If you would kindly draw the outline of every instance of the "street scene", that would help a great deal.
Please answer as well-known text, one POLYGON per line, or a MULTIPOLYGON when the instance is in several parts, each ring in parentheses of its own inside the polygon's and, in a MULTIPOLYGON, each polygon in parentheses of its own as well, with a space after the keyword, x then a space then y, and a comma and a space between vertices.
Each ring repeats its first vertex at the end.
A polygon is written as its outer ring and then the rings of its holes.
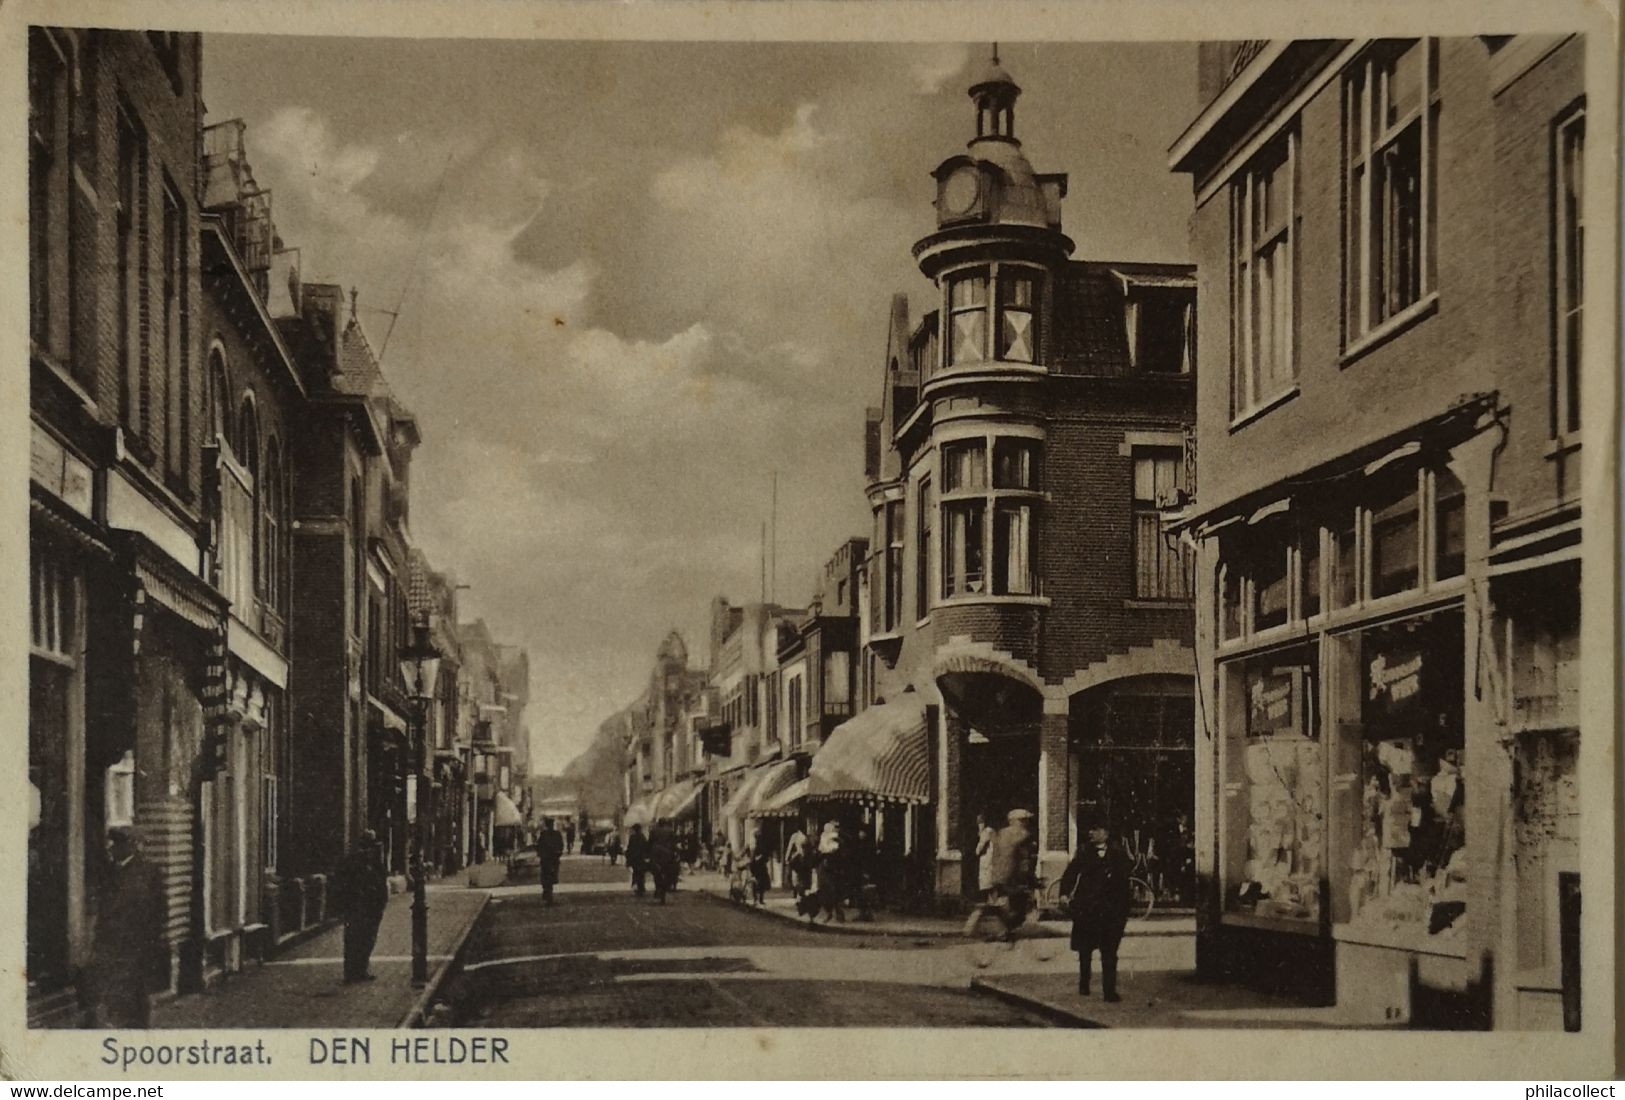
POLYGON ((1581 591, 1582 489, 1606 474, 1581 382, 1610 336, 1585 311, 1585 35, 1116 43, 630 42, 314 38, 36 26, 28 28, 30 379, 27 971, 31 1028, 1246 1028, 1581 1031, 1582 942, 1582 777, 1611 732, 1581 728, 1581 637, 1607 636, 1581 591))

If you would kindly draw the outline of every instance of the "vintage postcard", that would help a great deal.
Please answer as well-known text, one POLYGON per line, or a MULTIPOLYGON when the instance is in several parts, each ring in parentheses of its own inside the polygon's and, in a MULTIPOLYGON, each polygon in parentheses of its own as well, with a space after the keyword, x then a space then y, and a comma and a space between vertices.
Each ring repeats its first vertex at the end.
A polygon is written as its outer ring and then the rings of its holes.
POLYGON ((7 602, 0 623, 9 745, 1 1072, 13 1079, 681 1077, 1581 1077, 1613 1074, 1616 1036, 1617 9, 1611 4, 672 3, 21 3, 0 8, 4 301, 7 602))

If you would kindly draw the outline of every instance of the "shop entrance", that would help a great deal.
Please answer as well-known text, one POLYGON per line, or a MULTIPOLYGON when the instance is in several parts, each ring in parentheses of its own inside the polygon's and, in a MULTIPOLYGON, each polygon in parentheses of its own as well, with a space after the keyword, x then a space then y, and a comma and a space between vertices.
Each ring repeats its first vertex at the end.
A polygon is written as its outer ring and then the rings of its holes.
POLYGON ((1174 677, 1147 677, 1123 681, 1083 695, 1071 709, 1071 743, 1076 769, 1076 821, 1099 815, 1133 860, 1137 874, 1156 884, 1160 904, 1185 905, 1194 904, 1194 702, 1189 681, 1174 677))

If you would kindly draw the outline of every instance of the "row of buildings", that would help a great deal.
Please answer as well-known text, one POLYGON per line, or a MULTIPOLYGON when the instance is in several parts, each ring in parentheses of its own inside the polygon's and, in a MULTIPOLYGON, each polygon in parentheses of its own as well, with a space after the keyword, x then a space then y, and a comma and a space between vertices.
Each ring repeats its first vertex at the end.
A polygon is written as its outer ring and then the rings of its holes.
POLYGON ((837 550, 807 607, 714 604, 707 666, 692 670, 681 638, 666 639, 640 702, 610 720, 624 746, 625 819, 671 818, 700 837, 782 845, 781 821, 846 820, 890 894, 916 903, 967 898, 976 889, 975 820, 1020 808, 1036 814, 1041 873, 1058 874, 1087 815, 1103 815, 1132 854, 1198 916, 1198 968, 1207 976, 1301 989, 1371 1022, 1511 1028, 1578 1027, 1580 499, 1584 254, 1584 39, 1523 37, 1204 43, 1198 51, 1202 110, 1172 148, 1170 166, 1193 180, 1192 266, 1078 258, 1060 220, 1067 177, 1035 172, 1015 135, 1016 83, 994 57, 973 80, 974 137, 934 170, 937 227, 912 252, 937 292, 918 317, 901 296, 891 302, 882 405, 867 414, 865 479, 874 532, 837 550))
POLYGON ((410 534, 410 475, 419 422, 391 390, 357 315, 355 291, 300 280, 300 252, 281 241, 272 219, 271 190, 250 169, 241 120, 205 125, 199 35, 37 28, 29 30, 30 522, 28 969, 30 1016, 37 1023, 73 1022, 80 971, 92 952, 107 829, 130 827, 163 877, 170 986, 194 990, 325 916, 325 878, 364 828, 378 832, 394 873, 405 870, 417 813, 430 814, 425 860, 452 867, 490 848, 492 827, 523 812, 504 791, 521 791, 528 743, 522 721, 528 678, 524 653, 496 642, 482 623, 459 624, 455 582, 432 568, 410 534), (427 638, 444 655, 430 698, 408 697, 399 660, 427 638))

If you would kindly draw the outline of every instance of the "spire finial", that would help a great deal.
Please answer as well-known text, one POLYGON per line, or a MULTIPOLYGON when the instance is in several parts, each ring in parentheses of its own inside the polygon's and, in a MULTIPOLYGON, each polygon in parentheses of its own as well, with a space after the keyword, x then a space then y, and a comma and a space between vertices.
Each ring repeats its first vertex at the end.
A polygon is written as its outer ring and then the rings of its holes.
POLYGON ((351 322, 354 323, 358 320, 358 306, 357 302, 358 296, 358 290, 353 285, 350 291, 351 322))

